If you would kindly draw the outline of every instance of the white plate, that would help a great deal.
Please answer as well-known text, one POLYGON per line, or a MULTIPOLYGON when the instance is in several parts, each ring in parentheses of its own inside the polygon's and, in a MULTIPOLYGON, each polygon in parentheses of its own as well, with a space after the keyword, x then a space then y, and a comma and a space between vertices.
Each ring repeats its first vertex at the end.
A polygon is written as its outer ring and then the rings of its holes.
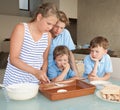
POLYGON ((107 81, 97 80, 99 81, 91 81, 90 83, 94 85, 104 85, 111 84, 111 82, 107 81))
POLYGON ((97 91, 96 94, 97 97, 105 101, 117 103, 120 103, 119 101, 113 101, 102 98, 101 93, 100 95, 100 91, 97 91))
POLYGON ((104 81, 100 80, 102 81, 98 80, 99 81, 92 81, 89 83, 95 85, 97 89, 103 89, 103 87, 109 84, 110 84, 112 83, 108 81, 104 81))

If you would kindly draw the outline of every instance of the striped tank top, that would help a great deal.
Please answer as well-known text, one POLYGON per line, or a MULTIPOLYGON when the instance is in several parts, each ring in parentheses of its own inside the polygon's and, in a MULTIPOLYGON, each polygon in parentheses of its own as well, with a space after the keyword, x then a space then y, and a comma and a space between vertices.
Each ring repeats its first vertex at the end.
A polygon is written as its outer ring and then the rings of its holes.
MULTIPOLYGON (((35 68, 40 69, 43 63, 43 54, 48 46, 48 33, 43 33, 42 37, 41 37, 36 43, 33 39, 30 33, 27 23, 24 23, 24 28, 25 30, 24 35, 24 39, 21 50, 19 58, 26 63, 31 66, 35 68)), ((20 83, 28 82, 31 83, 39 83, 39 80, 33 75, 22 70, 21 70, 10 63, 9 56, 8 59, 8 63, 6 69, 4 78, 3 82, 6 86, 11 84, 20 83)))

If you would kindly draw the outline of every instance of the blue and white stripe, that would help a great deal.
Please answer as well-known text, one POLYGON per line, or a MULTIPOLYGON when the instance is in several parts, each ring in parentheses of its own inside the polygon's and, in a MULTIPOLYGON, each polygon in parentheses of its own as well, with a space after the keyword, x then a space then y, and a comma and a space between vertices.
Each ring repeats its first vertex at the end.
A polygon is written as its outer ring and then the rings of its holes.
MULTIPOLYGON (((30 33, 27 23, 24 23, 25 30, 24 39, 20 54, 20 59, 29 65, 30 65, 35 68, 40 69, 43 63, 43 54, 45 51, 48 45, 48 33, 44 33, 40 39, 39 39, 36 43, 33 39, 30 33)), ((6 70, 4 79, 3 83, 6 85, 8 85, 16 83, 22 83, 26 82, 35 83, 39 83, 38 79, 36 77, 31 74, 19 69, 14 66, 10 64, 10 61, 8 57, 8 62, 6 70)))

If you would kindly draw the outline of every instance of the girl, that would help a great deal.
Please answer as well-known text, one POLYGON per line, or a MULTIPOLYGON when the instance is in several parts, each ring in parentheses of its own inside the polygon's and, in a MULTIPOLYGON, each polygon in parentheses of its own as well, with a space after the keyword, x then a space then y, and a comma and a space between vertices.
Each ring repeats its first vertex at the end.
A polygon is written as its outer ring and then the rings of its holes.
POLYGON ((52 28, 56 23, 58 19, 58 11, 55 5, 51 3, 46 3, 42 5, 41 5, 36 12, 32 20, 28 23, 21 23, 17 25, 16 26, 11 35, 10 44, 10 54, 8 58, 8 62, 5 74, 3 83, 6 85, 14 84, 15 83, 22 83, 26 82, 33 83, 39 83, 39 81, 43 82, 44 83, 49 82, 49 80, 46 75, 47 67, 47 60, 49 48, 50 47, 51 35, 49 32, 52 28))

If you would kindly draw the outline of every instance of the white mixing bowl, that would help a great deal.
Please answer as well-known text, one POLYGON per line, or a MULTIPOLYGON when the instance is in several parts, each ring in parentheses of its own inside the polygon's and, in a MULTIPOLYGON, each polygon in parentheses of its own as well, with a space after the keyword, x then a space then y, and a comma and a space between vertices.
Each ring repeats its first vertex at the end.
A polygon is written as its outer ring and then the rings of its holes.
POLYGON ((19 84, 15 84, 7 86, 6 89, 8 95, 10 99, 19 100, 25 100, 30 99, 36 96, 38 92, 39 88, 39 85, 38 84, 30 83, 21 83, 19 84))

